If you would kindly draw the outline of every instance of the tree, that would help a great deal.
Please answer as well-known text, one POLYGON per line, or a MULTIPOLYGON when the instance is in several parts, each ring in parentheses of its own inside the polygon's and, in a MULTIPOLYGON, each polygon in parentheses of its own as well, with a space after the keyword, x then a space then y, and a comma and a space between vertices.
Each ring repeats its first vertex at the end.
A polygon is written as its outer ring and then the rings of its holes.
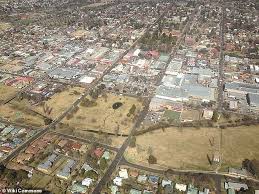
POLYGON ((47 125, 51 124, 52 123, 52 119, 48 118, 45 118, 44 120, 44 124, 47 125))
POLYGON ((101 158, 100 161, 100 168, 103 172, 108 166, 107 162, 105 158, 101 158))
POLYGON ((170 178, 172 174, 176 173, 173 171, 175 170, 169 169, 167 169, 164 173, 164 174, 166 178, 170 178))
POLYGON ((81 177, 84 177, 86 172, 85 169, 81 169, 80 174, 81 177))
POLYGON ((246 169, 247 171, 254 175, 259 176, 259 161, 254 159, 254 160, 245 159, 242 163, 242 167, 246 169))
POLYGON ((214 111, 213 113, 212 120, 215 122, 217 122, 219 117, 219 115, 217 111, 214 111))
POLYGON ((129 111, 129 114, 132 115, 135 113, 136 109, 136 105, 134 104, 133 104, 129 111))
POLYGON ((69 120, 73 117, 73 114, 72 113, 68 113, 66 116, 66 119, 69 120))
POLYGON ((8 169, 6 168, 5 170, 6 176, 5 176, 8 181, 14 183, 16 182, 17 174, 17 172, 13 170, 8 169))
POLYGON ((104 98, 105 102, 107 102, 108 96, 105 92, 102 96, 104 98))
POLYGON ((157 162, 157 160, 155 156, 151 155, 149 155, 148 162, 150 164, 156 164, 157 162))
POLYGON ((73 92, 74 95, 80 95, 81 93, 75 90, 73 92))
POLYGON ((227 119, 230 119, 231 115, 229 113, 225 112, 223 112, 223 116, 227 119))
POLYGON ((136 137, 134 136, 132 137, 131 137, 129 146, 132 148, 136 147, 136 137))
POLYGON ((117 137, 119 133, 120 127, 118 124, 117 127, 115 130, 115 136, 117 137))
POLYGON ((93 179, 96 180, 98 179, 98 175, 95 171, 91 170, 89 172, 88 170, 85 174, 85 176, 93 179))
POLYGON ((100 89, 98 88, 91 90, 89 94, 93 99, 97 99, 100 93, 100 89))
POLYGON ((28 177, 28 173, 24 170, 18 170, 17 173, 17 181, 21 181, 27 179, 28 177))
POLYGON ((0 166, 0 173, 1 175, 4 171, 6 167, 2 164, 0 166))

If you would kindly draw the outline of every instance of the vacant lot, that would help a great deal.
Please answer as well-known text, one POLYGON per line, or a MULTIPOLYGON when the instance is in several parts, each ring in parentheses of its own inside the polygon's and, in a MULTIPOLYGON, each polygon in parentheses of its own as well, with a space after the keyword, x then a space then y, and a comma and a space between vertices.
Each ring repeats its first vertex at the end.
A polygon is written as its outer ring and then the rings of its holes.
POLYGON ((15 95, 16 93, 17 91, 18 93, 18 89, 15 88, 10 86, 5 86, 7 85, 0 84, 0 105, 3 101, 4 102, 15 95))
POLYGON ((80 87, 71 87, 59 93, 57 93, 50 98, 49 100, 44 103, 44 106, 47 107, 52 108, 52 110, 50 114, 48 115, 45 113, 44 112, 43 105, 41 106, 36 107, 35 110, 46 116, 51 118, 54 119, 56 118, 69 108, 74 102, 78 99, 85 89, 80 87))
MULTIPOLYGON (((91 130, 115 133, 122 134, 128 134, 130 130, 133 126, 135 117, 142 108, 142 103, 137 99, 132 97, 120 96, 109 94, 105 97, 100 97, 94 102, 92 106, 87 107, 80 105, 79 110, 74 114, 72 118, 66 119, 63 122, 68 124, 74 128, 78 131, 91 130), (134 104, 136 107, 134 114, 128 115, 129 111, 134 104), (113 108, 114 103, 123 103, 120 107, 114 110, 113 108)), ((91 100, 90 97, 87 98, 91 100)))
POLYGON ((148 156, 151 152, 157 159, 158 164, 164 166, 168 166, 173 168, 190 169, 194 168, 201 169, 206 169, 210 168, 210 166, 207 158, 207 154, 211 155, 215 149, 219 147, 218 145, 220 134, 217 129, 200 129, 198 130, 193 128, 183 129, 171 128, 167 128, 164 132, 161 130, 143 135, 137 137, 136 148, 129 148, 127 151, 127 158, 131 161, 137 161, 147 163, 148 156), (214 146, 210 146, 210 140, 214 139, 214 146))
POLYGON ((230 165, 230 164, 235 167, 240 167, 241 164, 244 159, 259 159, 259 140, 258 142, 259 136, 259 126, 251 126, 247 127, 243 126, 243 127, 232 128, 224 129, 222 134, 223 134, 222 144, 223 150, 222 154, 223 160, 223 166, 221 167, 226 167, 230 165))
POLYGON ((21 61, 19 60, 14 60, 12 61, 8 61, 0 62, 0 69, 8 72, 16 72, 24 68, 23 67, 23 66, 21 61))
POLYGON ((7 104, 4 104, 0 105, 0 117, 20 124, 30 125, 38 127, 44 125, 44 117, 40 116, 41 115, 36 114, 30 110, 31 105, 30 105, 29 101, 25 99, 21 101, 15 98, 7 104))
MULTIPOLYGON (((3 31, 7 30, 7 29, 11 28, 11 25, 9 23, 1 22, 0 23, 0 32, 3 31)), ((0 2, 1 2, 1 1, 0 0, 0 2)))
MULTIPOLYGON (((221 130, 216 128, 203 128, 199 129, 189 128, 180 129, 176 128, 167 128, 164 132, 161 130, 143 135, 137 136, 136 147, 128 149, 126 155, 129 161, 138 162, 147 164, 147 160, 150 153, 156 157, 158 165, 174 168, 185 169, 198 169, 211 170, 216 169, 210 166, 207 158, 207 154, 212 158, 212 154, 220 148, 220 144, 221 130)), ((259 159, 259 140, 258 142, 259 134, 258 126, 254 126, 248 127, 244 126, 244 127, 222 129, 222 147, 221 151, 222 155, 222 170, 229 166, 240 167, 242 162, 245 158, 252 159, 259 159)))
POLYGON ((77 29, 79 30, 74 31, 71 35, 76 38, 80 38, 88 35, 90 33, 88 31, 81 29, 77 29))

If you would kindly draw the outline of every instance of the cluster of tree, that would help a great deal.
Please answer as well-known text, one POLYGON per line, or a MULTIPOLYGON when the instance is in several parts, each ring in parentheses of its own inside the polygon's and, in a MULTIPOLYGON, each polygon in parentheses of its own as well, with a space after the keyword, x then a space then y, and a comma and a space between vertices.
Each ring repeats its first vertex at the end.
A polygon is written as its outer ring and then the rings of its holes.
POLYGON ((131 108, 130 108, 128 113, 127 116, 130 117, 130 116, 135 114, 136 109, 136 105, 134 103, 131 108))
POLYGON ((148 32, 146 34, 141 40, 142 46, 143 49, 147 49, 147 50, 151 49, 156 49, 161 52, 170 52, 172 47, 173 46, 175 45, 177 41, 177 37, 176 36, 172 36, 172 34, 161 33, 160 34, 158 30, 152 33, 152 34, 148 32))
POLYGON ((85 171, 83 168, 80 172, 80 176, 83 177, 88 177, 93 179, 96 180, 98 179, 98 174, 93 170, 85 171))
POLYGON ((213 112, 212 121, 217 122, 219 118, 219 113, 216 111, 213 112))
POLYGON ((0 179, 4 179, 4 178, 8 180, 8 183, 10 183, 10 185, 15 185, 16 183, 21 181, 24 180, 28 179, 28 173, 26 171, 22 170, 15 170, 6 168, 5 166, 1 164, 0 167, 0 179))
POLYGON ((156 164, 157 162, 157 158, 153 155, 149 155, 148 162, 150 164, 156 164))
POLYGON ((50 125, 51 124, 53 120, 49 118, 44 118, 44 124, 46 125, 50 125))
POLYGON ((89 100, 88 98, 84 98, 80 104, 81 106, 86 107, 93 107, 97 105, 97 102, 94 100, 89 100))
POLYGON ((242 167, 244 168, 253 175, 257 177, 259 177, 259 160, 253 159, 254 160, 245 159, 242 163, 242 167))
POLYGON ((69 120, 72 118, 73 118, 74 114, 76 114, 78 112, 79 108, 77 105, 76 107, 75 107, 66 115, 66 119, 69 120))
POLYGON ((103 171, 108 167, 108 164, 105 158, 101 158, 99 162, 100 169, 103 171))
POLYGON ((136 137, 134 136, 132 136, 130 140, 130 142, 129 147, 133 148, 136 147, 136 137))
POLYGON ((103 91, 106 87, 104 84, 102 84, 98 85, 95 89, 92 89, 89 93, 89 94, 93 99, 97 99, 99 96, 100 95, 101 95, 103 91))

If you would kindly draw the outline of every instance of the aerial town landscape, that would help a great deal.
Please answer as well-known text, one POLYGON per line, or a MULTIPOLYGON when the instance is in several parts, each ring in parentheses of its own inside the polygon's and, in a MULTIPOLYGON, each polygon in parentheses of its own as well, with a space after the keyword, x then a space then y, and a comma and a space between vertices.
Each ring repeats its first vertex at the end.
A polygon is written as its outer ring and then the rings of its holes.
POLYGON ((0 193, 109 194, 259 194, 259 0, 58 0, 0 0, 0 193))

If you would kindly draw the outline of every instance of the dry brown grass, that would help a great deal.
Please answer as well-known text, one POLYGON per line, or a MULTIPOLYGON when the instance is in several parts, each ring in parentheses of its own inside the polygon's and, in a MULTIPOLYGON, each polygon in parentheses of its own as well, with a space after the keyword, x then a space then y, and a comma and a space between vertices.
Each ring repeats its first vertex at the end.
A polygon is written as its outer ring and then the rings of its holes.
POLYGON ((13 100, 7 104, 3 105, 0 105, 0 117, 1 117, 10 121, 15 122, 21 124, 36 126, 36 127, 43 126, 44 124, 44 118, 41 116, 36 114, 29 110, 30 106, 31 106, 29 102, 26 100, 25 99, 21 101, 20 101, 16 99, 13 100))
POLYGON ((0 84, 0 105, 2 100, 2 102, 7 100, 15 95, 19 90, 13 87, 4 85, 2 84, 0 84))
POLYGON ((207 158, 207 154, 211 155, 213 153, 214 147, 218 146, 219 134, 218 129, 199 129, 199 130, 192 128, 187 129, 167 128, 164 133, 161 130, 146 134, 145 135, 137 136, 137 148, 128 148, 126 156, 130 160, 137 161, 143 163, 147 163, 148 155, 148 149, 152 148, 151 149, 153 154, 157 159, 158 164, 164 166, 168 166, 172 168, 189 169, 195 168, 204 169, 211 169, 207 158), (209 140, 214 138, 215 146, 211 148, 209 140))
MULTIPOLYGON (((149 147, 151 147, 154 155, 157 159, 158 165, 165 167, 184 169, 198 169, 211 170, 216 169, 210 166, 207 157, 208 153, 211 157, 215 150, 219 150, 221 131, 217 128, 203 128, 199 129, 189 128, 185 128, 181 130, 176 128, 169 128, 164 131, 161 130, 143 135, 137 137, 137 148, 129 148, 126 153, 126 157, 131 161, 147 164, 148 152, 149 147), (209 139, 214 139, 214 146, 211 146, 209 139)), ((252 126, 248 127, 245 126, 241 127, 223 129, 222 138, 223 136, 221 154, 222 152, 222 170, 229 166, 236 167, 240 167, 242 162, 245 158, 252 159, 259 159, 259 140, 258 142, 259 134, 259 126, 252 126)))
MULTIPOLYGON (((48 107, 53 108, 53 109, 50 115, 46 115, 47 116, 52 118, 53 119, 57 118, 60 115, 65 111, 78 99, 85 89, 80 87, 72 87, 68 89, 54 95, 47 101, 45 103, 48 107), (74 94, 74 91, 81 93, 79 94, 74 94)), ((45 115, 45 114, 43 110, 43 106, 39 106, 34 109, 44 115, 45 115)))
POLYGON ((223 167, 226 166, 230 165, 240 167, 241 164, 244 159, 259 159, 259 126, 243 126, 239 127, 233 128, 228 128, 223 130, 222 150, 223 150, 222 154, 223 158, 223 167))
POLYGON ((134 124, 134 116, 127 117, 129 110, 134 103, 137 107, 135 113, 139 112, 142 108, 142 103, 135 98, 108 94, 107 101, 103 97, 99 97, 96 101, 97 105, 93 107, 85 107, 81 106, 77 113, 69 120, 65 119, 64 122, 77 129, 81 131, 88 129, 99 131, 100 130, 104 132, 110 132, 114 133, 119 127, 119 133, 128 134, 134 124), (116 102, 121 102, 124 104, 116 110, 113 109, 112 106, 116 102))

